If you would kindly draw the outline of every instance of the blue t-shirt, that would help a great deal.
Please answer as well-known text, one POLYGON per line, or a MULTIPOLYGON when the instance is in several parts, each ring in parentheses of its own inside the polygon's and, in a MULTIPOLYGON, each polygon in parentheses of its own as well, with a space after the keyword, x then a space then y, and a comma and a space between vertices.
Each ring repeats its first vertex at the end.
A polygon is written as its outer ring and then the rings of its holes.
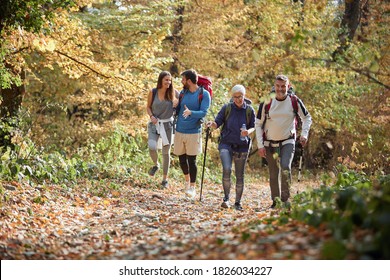
POLYGON ((210 106, 211 99, 208 91, 200 87, 194 92, 190 92, 187 88, 182 90, 183 96, 180 102, 178 109, 178 116, 176 126, 176 131, 181 133, 188 134, 195 134, 201 132, 201 124, 200 120, 205 117, 210 106), (183 117, 183 113, 185 109, 185 105, 192 112, 191 115, 186 118, 183 117), (199 101, 199 95, 203 89, 203 97, 200 103, 199 101))

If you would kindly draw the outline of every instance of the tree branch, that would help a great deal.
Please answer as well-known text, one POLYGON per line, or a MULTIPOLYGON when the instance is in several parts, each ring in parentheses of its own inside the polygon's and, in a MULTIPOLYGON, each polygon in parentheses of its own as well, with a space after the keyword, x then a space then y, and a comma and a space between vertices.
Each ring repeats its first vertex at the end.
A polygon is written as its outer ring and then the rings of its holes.
POLYGON ((15 51, 11 53, 10 54, 10 55, 14 55, 23 51, 27 49, 29 49, 29 47, 24 47, 19 49, 18 49, 15 51))
POLYGON ((353 71, 365 76, 376 83, 386 88, 386 89, 390 89, 390 86, 383 83, 374 77, 373 77, 369 71, 361 69, 355 68, 347 64, 345 64, 343 65, 347 67, 352 70, 354 70, 353 71))
POLYGON ((105 75, 104 74, 97 71, 91 67, 84 63, 72 57, 67 54, 57 50, 55 50, 55 52, 63 56, 64 56, 69 59, 81 65, 89 70, 94 73, 105 78, 110 78, 109 76, 105 75))
POLYGON ((349 65, 350 64, 339 62, 337 62, 333 60, 317 58, 309 58, 308 60, 318 61, 322 61, 328 63, 335 63, 339 64, 344 67, 348 68, 353 71, 360 74, 365 76, 374 82, 386 88, 386 89, 390 89, 390 85, 387 85, 377 79, 371 75, 371 74, 368 70, 356 68, 349 65))
POLYGON ((131 81, 127 79, 120 77, 117 76, 111 77, 99 72, 86 64, 72 57, 67 54, 57 50, 55 50, 55 52, 81 65, 89 70, 94 73, 98 75, 108 79, 112 78, 121 80, 127 82, 136 87, 140 88, 140 87, 136 85, 131 81))

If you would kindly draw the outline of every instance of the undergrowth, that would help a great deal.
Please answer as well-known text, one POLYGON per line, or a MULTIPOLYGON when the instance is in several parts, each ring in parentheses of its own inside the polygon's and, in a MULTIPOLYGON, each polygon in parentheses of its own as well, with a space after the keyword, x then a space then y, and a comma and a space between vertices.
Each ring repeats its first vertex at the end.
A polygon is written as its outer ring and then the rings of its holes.
POLYGON ((29 138, 25 137, 17 137, 15 133, 13 139, 13 146, 0 147, 2 165, 0 167, 0 181, 27 181, 32 184, 36 183, 41 184, 48 182, 58 184, 73 184, 82 179, 98 180, 107 179, 138 177, 145 173, 143 171, 146 151, 142 144, 144 140, 132 137, 119 127, 109 135, 109 136, 78 150, 76 154, 68 155, 63 151, 59 151, 49 152, 42 148, 37 148, 29 138))
MULTIPOLYGON (((272 221, 278 219, 279 223, 288 223, 292 218, 318 228, 325 228, 332 233, 332 238, 324 243, 322 249, 322 258, 327 259, 346 259, 350 258, 371 259, 390 259, 390 247, 388 240, 390 233, 390 175, 371 176, 340 166, 337 170, 337 179, 334 183, 330 176, 324 176, 322 186, 304 191, 292 197, 291 203, 285 204, 278 200, 277 207, 279 214, 278 218, 270 217, 272 221)), ((16 131, 12 131, 10 141, 11 145, 0 147, 1 159, 2 163, 0 167, 0 194, 4 192, 3 182, 22 181, 31 184, 58 184, 71 189, 81 181, 96 182, 89 185, 88 190, 95 195, 103 197, 116 192, 120 192, 124 182, 128 185, 135 187, 157 187, 154 179, 147 175, 151 162, 144 139, 130 136, 122 128, 118 128, 109 135, 78 150, 77 154, 68 155, 62 151, 49 152, 35 146, 33 142, 16 131)), ((210 161, 205 170, 205 178, 216 183, 220 183, 220 166, 210 161)), ((173 158, 171 172, 171 176, 175 178, 182 176, 177 159, 173 158)), ((198 166, 203 167, 202 157, 198 157, 198 166)), ((197 174, 202 174, 200 167, 197 174)))
POLYGON ((279 201, 278 206, 280 211, 279 222, 284 223, 291 219, 295 219, 317 228, 321 227, 330 230, 332 234, 331 240, 326 241, 322 248, 322 258, 327 259, 345 259, 349 258, 370 259, 390 259, 390 247, 388 240, 390 233, 390 175, 380 175, 371 177, 363 173, 349 170, 340 165, 336 183, 331 185, 323 184, 319 188, 302 192, 294 196, 291 203, 285 205, 279 201))

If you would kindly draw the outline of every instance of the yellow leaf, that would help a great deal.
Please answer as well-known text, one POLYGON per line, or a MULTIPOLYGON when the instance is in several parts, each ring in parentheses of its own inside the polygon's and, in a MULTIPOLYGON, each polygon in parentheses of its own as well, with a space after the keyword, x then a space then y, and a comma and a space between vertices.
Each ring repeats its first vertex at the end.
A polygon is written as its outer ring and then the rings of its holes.
POLYGON ((50 40, 47 45, 46 48, 46 50, 51 51, 49 52, 53 52, 54 51, 56 47, 55 42, 54 40, 50 40))
POLYGON ((369 67, 369 70, 372 72, 378 72, 380 68, 380 66, 377 61, 372 61, 372 62, 369 67))
POLYGON ((41 47, 40 46, 40 43, 38 39, 34 39, 32 43, 33 46, 37 48, 41 47))

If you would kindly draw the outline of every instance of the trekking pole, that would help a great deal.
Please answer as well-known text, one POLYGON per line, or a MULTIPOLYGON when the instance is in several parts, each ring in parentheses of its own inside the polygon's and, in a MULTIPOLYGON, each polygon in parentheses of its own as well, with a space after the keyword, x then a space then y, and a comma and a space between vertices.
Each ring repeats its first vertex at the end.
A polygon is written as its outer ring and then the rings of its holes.
POLYGON ((207 145, 210 132, 210 127, 207 127, 206 131, 205 146, 204 150, 203 167, 201 180, 200 197, 200 202, 202 199, 202 193, 204 177, 205 167, 206 159, 207 145))
POLYGON ((298 179, 298 183, 300 182, 301 178, 302 165, 303 153, 303 147, 300 143, 301 148, 299 162, 299 166, 298 179))

